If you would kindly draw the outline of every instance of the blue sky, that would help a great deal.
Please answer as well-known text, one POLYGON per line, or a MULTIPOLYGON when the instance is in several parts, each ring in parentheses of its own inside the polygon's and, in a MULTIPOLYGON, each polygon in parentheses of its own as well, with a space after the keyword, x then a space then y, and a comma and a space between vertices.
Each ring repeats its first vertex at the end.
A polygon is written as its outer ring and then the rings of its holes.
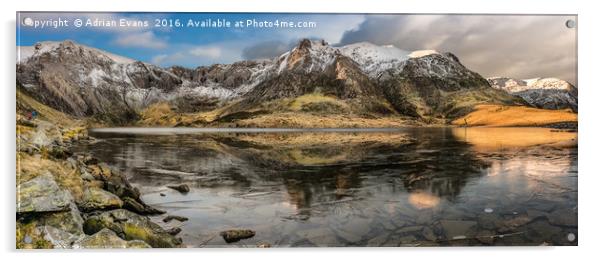
POLYGON ((432 49, 442 52, 451 52, 458 56, 464 65, 486 77, 503 76, 524 79, 539 77, 556 77, 576 84, 577 48, 576 43, 577 29, 565 27, 567 20, 577 20, 575 15, 416 15, 350 14, 204 13, 22 13, 18 16, 17 31, 17 46, 32 45, 40 41, 60 41, 68 39, 124 56, 165 67, 175 65, 194 67, 219 63, 231 63, 239 60, 275 57, 289 50, 302 38, 323 39, 335 46, 365 41, 380 45, 392 45, 408 51, 432 49), (315 22, 316 26, 312 28, 198 28, 183 27, 177 28, 154 27, 154 19, 188 20, 225 19, 232 21, 254 19, 261 21, 315 22), (150 23, 148 27, 86 27, 74 28, 73 19, 128 20, 146 20, 150 23), (40 21, 55 20, 62 18, 71 21, 70 27, 52 28, 37 28, 22 25, 22 20, 27 17, 40 21))
POLYGON ((168 66, 176 64, 191 67, 216 63, 229 63, 248 57, 243 57, 243 50, 264 43, 282 42, 288 45, 297 41, 302 38, 314 38, 325 39, 332 43, 337 43, 345 31, 353 29, 364 20, 364 15, 310 15, 288 14, 192 13, 30 13, 21 13, 20 20, 29 17, 40 21, 63 18, 71 21, 70 27, 52 28, 36 28, 19 24, 17 32, 17 46, 23 46, 32 45, 40 41, 60 41, 68 39, 124 56, 164 66, 168 66), (186 22, 190 19, 203 21, 207 19, 225 19, 232 21, 255 19, 259 21, 287 21, 298 22, 305 21, 317 23, 314 28, 192 28, 184 27, 176 28, 154 27, 155 19, 170 19, 174 22, 177 18, 182 22, 186 22), (77 18, 82 19, 118 20, 122 18, 130 20, 146 20, 150 22, 150 27, 140 28, 125 27, 99 28, 73 27, 72 22, 77 18))

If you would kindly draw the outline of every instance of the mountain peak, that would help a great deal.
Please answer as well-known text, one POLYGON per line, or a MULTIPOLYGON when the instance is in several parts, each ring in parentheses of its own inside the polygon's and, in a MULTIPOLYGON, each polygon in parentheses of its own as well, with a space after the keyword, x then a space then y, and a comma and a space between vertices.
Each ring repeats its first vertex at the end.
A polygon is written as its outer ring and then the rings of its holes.
POLYGON ((418 58, 429 55, 434 54, 438 54, 440 53, 435 50, 418 50, 411 52, 408 56, 411 58, 418 58))
POLYGON ((576 112, 578 108, 578 95, 577 88, 568 82, 557 78, 535 78, 522 80, 506 77, 491 77, 487 79, 493 88, 503 90, 513 95, 520 97, 533 106, 541 108, 554 109, 560 109, 569 108, 576 112))
MULTIPOLYGON (((361 105, 358 110, 393 111, 412 116, 452 114, 464 110, 465 106, 445 105, 445 111, 439 109, 445 95, 451 92, 478 91, 489 86, 484 78, 461 65, 453 54, 446 53, 442 54, 431 50, 410 52, 391 45, 380 45, 364 42, 335 47, 322 40, 302 39, 294 48, 273 60, 261 62, 241 61, 230 64, 218 64, 191 69, 180 67, 165 69, 69 41, 57 42, 43 42, 28 48, 20 48, 21 55, 17 67, 17 80, 30 94, 60 110, 77 116, 102 114, 111 115, 125 112, 131 115, 155 102, 165 101, 177 104, 193 101, 197 104, 212 99, 227 103, 239 98, 248 106, 233 106, 231 110, 249 108, 271 100, 292 98, 310 93, 318 92, 362 105, 366 101, 384 103, 371 109, 361 105)), ((508 100, 503 97, 492 97, 499 93, 483 93, 487 99, 508 100)), ((193 104, 184 106, 194 111, 193 104)), ((503 92, 497 91, 508 97, 513 97, 503 92)))
POLYGON ((22 63, 33 57, 39 57, 45 54, 52 53, 72 54, 82 56, 88 56, 88 58, 98 58, 121 64, 128 64, 136 62, 136 60, 111 53, 95 48, 89 46, 83 45, 71 40, 66 40, 62 41, 45 41, 39 42, 32 46, 19 46, 19 53, 17 57, 17 62, 22 63))

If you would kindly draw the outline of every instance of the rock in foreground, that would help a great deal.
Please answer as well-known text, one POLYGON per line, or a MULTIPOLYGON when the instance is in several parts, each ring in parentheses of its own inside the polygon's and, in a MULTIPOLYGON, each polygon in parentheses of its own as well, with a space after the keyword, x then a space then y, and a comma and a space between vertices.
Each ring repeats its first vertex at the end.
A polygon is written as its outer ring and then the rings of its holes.
POLYGON ((120 237, 126 240, 141 240, 147 243, 154 248, 173 248, 181 246, 181 239, 176 238, 170 234, 158 225, 154 223, 147 217, 139 215, 123 209, 118 209, 105 212, 89 217, 84 223, 84 232, 87 234, 93 234, 105 228, 107 228, 113 231, 120 237))
POLYGON ((96 210, 111 209, 120 208, 123 206, 123 202, 115 195, 99 188, 91 187, 84 192, 82 205, 81 203, 79 207, 84 211, 91 211, 96 210))
POLYGON ((69 209, 69 206, 72 201, 72 197, 67 191, 61 190, 51 175, 42 175, 23 183, 17 187, 17 214, 36 212, 49 212, 64 211, 69 209))
POLYGON ((243 239, 252 238, 255 234, 255 232, 251 230, 245 229, 231 229, 233 230, 222 231, 220 234, 227 243, 231 243, 239 241, 243 239))
POLYGON ((105 228, 100 231, 94 234, 95 235, 88 236, 76 242, 73 246, 73 248, 136 248, 151 248, 148 244, 142 241, 138 240, 127 241, 122 239, 116 235, 114 231, 105 228))

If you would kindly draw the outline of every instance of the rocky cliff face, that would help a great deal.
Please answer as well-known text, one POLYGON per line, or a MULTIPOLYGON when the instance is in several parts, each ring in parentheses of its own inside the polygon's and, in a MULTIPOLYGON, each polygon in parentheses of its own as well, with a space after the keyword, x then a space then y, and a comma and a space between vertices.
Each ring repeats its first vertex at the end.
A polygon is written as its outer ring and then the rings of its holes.
POLYGON ((576 113, 578 110, 578 89, 574 86, 566 81, 554 78, 539 78, 524 80, 502 77, 494 77, 488 79, 488 80, 493 88, 503 90, 513 95, 520 97, 532 106, 540 108, 551 109, 570 109, 576 113))
POLYGON ((107 115, 117 120, 126 120, 134 116, 138 109, 163 98, 163 93, 172 92, 182 84, 182 80, 172 73, 155 66, 110 54, 93 48, 83 46, 70 41, 62 42, 43 42, 27 49, 27 54, 20 57, 17 66, 17 84, 21 85, 26 92, 38 100, 54 108, 75 116, 107 115))
POLYGON ((368 43, 361 43, 340 47, 332 47, 321 41, 302 40, 297 47, 277 58, 272 66, 267 71, 272 77, 260 83, 246 94, 242 95, 241 108, 248 108, 270 100, 294 97, 318 91, 344 100, 358 99, 364 102, 382 100, 399 114, 417 117, 433 116, 443 118, 454 117, 459 114, 467 112, 475 103, 495 103, 512 104, 522 102, 501 91, 491 89, 486 79, 464 67, 456 56, 450 53, 441 54, 434 51, 407 52, 391 46, 378 46, 368 43))
POLYGON ((512 104, 520 101, 507 93, 490 87, 488 82, 478 74, 464 67, 456 56, 449 53, 442 54, 431 50, 409 52, 390 46, 378 46, 365 42, 335 48, 322 41, 312 41, 305 39, 290 51, 271 60, 257 61, 243 61, 230 64, 219 64, 192 69, 176 66, 166 69, 115 55, 69 41, 59 42, 43 42, 31 47, 21 47, 21 54, 17 66, 17 84, 23 87, 26 92, 51 107, 75 116, 100 116, 116 122, 124 122, 136 117, 141 110, 156 102, 168 102, 182 111, 189 112, 212 109, 237 100, 226 113, 249 110, 271 101, 295 97, 317 92, 330 97, 359 104, 377 101, 383 106, 401 115, 417 117, 431 117, 448 118, 465 112, 477 103, 495 103, 512 104))

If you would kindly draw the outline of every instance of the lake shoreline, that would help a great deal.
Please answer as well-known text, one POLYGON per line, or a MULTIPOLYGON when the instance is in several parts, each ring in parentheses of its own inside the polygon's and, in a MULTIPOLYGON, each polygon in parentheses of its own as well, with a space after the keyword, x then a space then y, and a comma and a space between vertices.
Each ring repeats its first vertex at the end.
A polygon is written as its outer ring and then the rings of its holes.
POLYGON ((181 247, 182 241, 175 237, 175 233, 162 229, 159 225, 152 222, 148 217, 162 214, 166 212, 150 206, 141 199, 139 190, 130 184, 125 173, 120 172, 87 153, 74 153, 71 148, 85 144, 94 144, 97 140, 88 136, 87 129, 77 122, 67 126, 58 125, 39 119, 30 119, 18 118, 17 123, 18 144, 17 153, 17 240, 17 249, 42 248, 121 248, 181 247), (120 216, 119 222, 113 217, 120 216))
MULTIPOLYGON (((498 173, 510 167, 515 168, 516 185, 538 181, 522 174, 559 171, 553 166, 572 166, 566 153, 576 149, 575 133, 539 128, 428 128, 420 127, 391 132, 326 132, 304 133, 295 132, 211 133, 189 133, 151 136, 137 133, 98 133, 103 142, 93 147, 81 147, 80 151, 90 151, 115 166, 132 171, 131 182, 141 189, 144 199, 152 205, 165 209, 169 215, 185 216, 190 220, 183 222, 172 222, 165 225, 182 227, 184 243, 190 247, 252 246, 267 242, 274 247, 291 246, 399 246, 400 242, 407 245, 495 245, 507 245, 524 240, 523 230, 530 229, 544 233, 573 232, 572 224, 560 230, 546 221, 545 214, 555 223, 558 215, 568 213, 551 211, 555 205, 544 198, 533 200, 513 192, 505 196, 493 194, 472 195, 476 181, 506 176, 498 173), (234 227, 247 228, 256 231, 255 237, 227 245, 220 237, 211 238, 217 232, 234 227), (166 188, 166 184, 174 184, 186 182, 192 190, 184 195, 166 188), (385 223, 387 230, 361 237, 372 227, 385 223), (338 211, 353 211, 351 223, 342 222, 338 211), (524 172, 521 165, 532 161, 543 168, 524 172), (495 163, 507 157, 511 158, 521 155, 518 161, 510 161, 509 165, 495 163), (468 200, 460 209, 469 213, 465 215, 454 207, 454 202, 468 200), (328 219, 334 229, 312 229, 315 225, 323 226, 328 219), (447 233, 463 233, 466 239, 455 239, 447 233), (527 204, 527 210, 533 205, 544 212, 533 212, 522 209, 527 204), (378 221, 373 224, 364 218, 375 214, 378 221), (471 229, 475 224, 487 227, 483 231, 471 229), (478 239, 487 236, 509 235, 503 238, 478 239), (481 213, 489 207, 497 214, 481 213), (363 212, 372 207, 378 207, 376 212, 363 212), (551 159, 539 155, 552 153, 551 159), (463 228, 458 232, 453 229, 458 226, 463 228), (561 159, 559 163, 549 161, 561 159)), ((529 231, 529 245, 543 243, 529 231)), ((554 244, 573 244, 554 237, 554 244)), ((568 201, 557 206, 561 210, 565 210, 568 201)), ((483 191, 496 191, 495 186, 483 191)), ((154 217, 159 223, 162 217, 154 217)))

